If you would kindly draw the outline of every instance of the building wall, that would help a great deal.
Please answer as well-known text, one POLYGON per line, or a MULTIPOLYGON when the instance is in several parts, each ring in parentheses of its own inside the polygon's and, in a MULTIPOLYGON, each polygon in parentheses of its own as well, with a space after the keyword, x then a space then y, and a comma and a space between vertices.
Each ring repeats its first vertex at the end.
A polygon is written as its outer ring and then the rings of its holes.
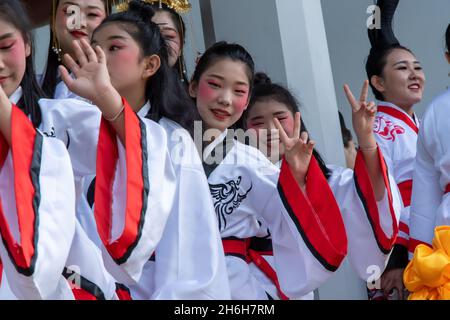
MULTIPOLYGON (((445 45, 444 37, 447 26, 450 22, 450 0, 401 0, 397 9, 394 21, 394 31, 401 44, 411 49, 423 65, 426 77, 425 93, 422 102, 416 105, 416 110, 420 117, 425 110, 426 106, 436 94, 446 89, 450 84, 449 72, 450 68, 444 57, 445 45)), ((363 80, 366 79, 365 66, 366 59, 370 49, 370 44, 367 36, 366 21, 369 16, 366 12, 368 6, 375 3, 371 0, 321 0, 334 79, 339 110, 343 112, 347 125, 351 125, 351 111, 342 88, 344 83, 348 83, 353 90, 359 94, 363 80)))

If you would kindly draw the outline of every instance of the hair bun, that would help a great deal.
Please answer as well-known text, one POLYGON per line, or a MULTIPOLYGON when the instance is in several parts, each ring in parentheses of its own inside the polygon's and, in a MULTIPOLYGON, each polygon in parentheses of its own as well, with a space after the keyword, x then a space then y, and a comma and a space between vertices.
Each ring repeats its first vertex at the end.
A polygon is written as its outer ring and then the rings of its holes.
POLYGON ((143 1, 139 0, 134 0, 129 3, 128 7, 128 11, 133 14, 140 17, 145 21, 150 21, 154 15, 155 13, 154 9, 148 4, 143 1))
POLYGON ((271 85, 272 83, 272 82, 270 78, 267 74, 262 72, 259 72, 255 74, 254 80, 254 84, 255 86, 260 85, 271 85))

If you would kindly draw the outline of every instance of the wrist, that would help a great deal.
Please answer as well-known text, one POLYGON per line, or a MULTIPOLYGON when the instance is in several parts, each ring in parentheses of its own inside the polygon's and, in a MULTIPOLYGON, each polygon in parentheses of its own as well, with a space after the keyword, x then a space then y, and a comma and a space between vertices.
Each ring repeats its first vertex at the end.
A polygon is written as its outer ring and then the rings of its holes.
POLYGON ((123 107, 122 98, 118 92, 112 87, 106 87, 99 92, 101 92, 96 98, 93 102, 101 111, 105 119, 113 119, 118 113, 122 111, 123 107))

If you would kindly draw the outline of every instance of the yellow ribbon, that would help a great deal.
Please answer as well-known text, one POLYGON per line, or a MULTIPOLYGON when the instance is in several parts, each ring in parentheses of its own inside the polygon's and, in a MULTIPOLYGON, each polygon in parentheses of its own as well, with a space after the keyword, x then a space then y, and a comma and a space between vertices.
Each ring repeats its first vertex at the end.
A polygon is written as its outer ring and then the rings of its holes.
POLYGON ((432 244, 432 248, 426 245, 421 244, 416 247, 413 258, 409 263, 405 270, 403 277, 405 286, 411 293, 407 300, 450 300, 450 226, 440 226, 435 228, 435 236, 432 244))

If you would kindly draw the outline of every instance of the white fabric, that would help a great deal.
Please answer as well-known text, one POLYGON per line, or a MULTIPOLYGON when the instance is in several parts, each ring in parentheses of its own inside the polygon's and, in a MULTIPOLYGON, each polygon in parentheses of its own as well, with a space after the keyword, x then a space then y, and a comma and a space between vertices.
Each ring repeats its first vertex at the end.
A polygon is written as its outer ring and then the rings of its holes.
MULTIPOLYGON (((75 228, 75 195, 72 171, 69 157, 62 143, 54 139, 43 138, 42 157, 39 176, 40 192, 39 217, 37 244, 37 259, 35 263, 35 272, 30 276, 25 276, 17 271, 7 252, 3 242, 0 245, 0 253, 4 268, 4 274, 11 290, 18 299, 41 299, 58 298, 55 294, 64 283, 62 273, 69 251, 75 228)), ((15 209, 14 192, 21 192, 14 189, 13 170, 13 160, 10 151, 0 174, 0 196, 5 212, 14 213, 15 209)), ((12 219, 11 213, 7 215, 9 227, 14 230, 18 227, 16 219, 12 219)), ((16 243, 20 241, 19 230, 13 231, 16 243)))
MULTIPOLYGON (((271 232, 272 236, 275 266, 281 288, 288 297, 295 299, 310 293, 331 276, 332 272, 325 269, 312 254, 304 242, 300 234, 286 210, 277 191, 277 184, 280 170, 256 149, 234 141, 234 145, 223 160, 210 175, 208 179, 219 223, 222 238, 233 237, 244 239, 257 235, 259 228, 258 219, 267 225, 271 232), (235 209, 227 211, 226 201, 235 209)), ((263 286, 258 282, 245 261, 237 257, 227 255, 226 259, 232 299, 268 299, 263 286)), ((204 150, 204 160, 217 145, 221 143, 228 132, 226 131, 204 150)))
POLYGON ((430 244, 434 236, 434 227, 442 225, 450 225, 450 194, 443 195, 445 188, 450 182, 450 89, 437 97, 430 103, 423 118, 418 139, 416 160, 414 169, 413 188, 410 222, 410 238, 430 244))
MULTIPOLYGON (((403 120, 378 110, 376 117, 374 128, 375 138, 382 152, 390 173, 393 177, 397 185, 408 180, 412 180, 417 141, 418 134, 409 126, 403 120)), ((388 102, 379 102, 378 105, 386 106, 401 113, 408 118, 419 128, 419 123, 417 115, 412 117, 400 108, 393 104, 388 102)), ((409 226, 410 206, 403 203, 400 221, 409 226)), ((399 237, 408 240, 410 235, 399 229, 399 237)))
MULTIPOLYGON (((356 190, 353 170, 335 166, 328 166, 332 171, 332 176, 327 180, 330 186, 341 211, 347 233, 348 245, 348 249, 347 254, 351 265, 357 273, 360 278, 366 281, 369 277, 373 276, 373 268, 379 269, 381 275, 388 261, 390 254, 384 254, 380 249, 377 243, 373 230, 361 201, 356 190)), ((385 191, 384 198, 377 203, 380 219, 381 228, 388 237, 392 237, 393 232, 392 227, 392 222, 387 191, 385 191)), ((393 178, 389 175, 389 181, 392 194, 392 198, 396 221, 394 221, 398 224, 401 211, 401 199, 397 188, 393 178)))

